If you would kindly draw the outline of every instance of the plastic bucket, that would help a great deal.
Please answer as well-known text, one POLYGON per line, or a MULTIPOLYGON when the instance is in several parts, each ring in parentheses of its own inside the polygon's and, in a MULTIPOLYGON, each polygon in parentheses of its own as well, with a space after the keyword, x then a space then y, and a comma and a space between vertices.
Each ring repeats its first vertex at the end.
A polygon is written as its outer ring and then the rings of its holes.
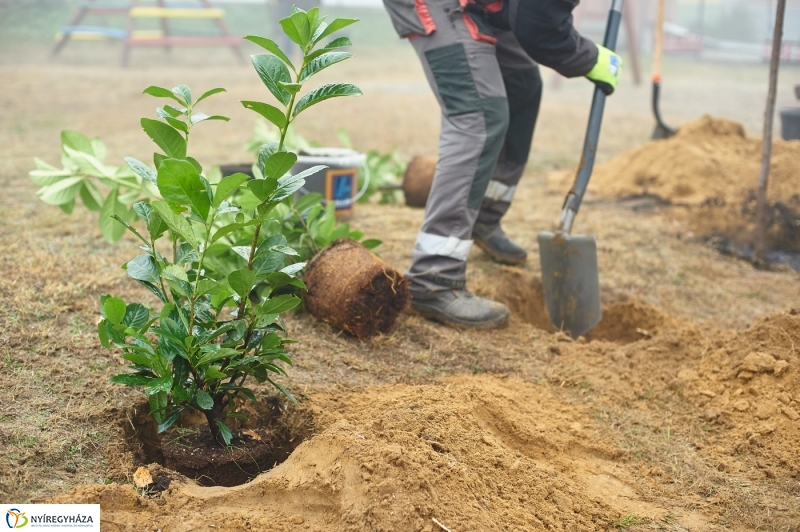
POLYGON ((323 165, 327 167, 305 178, 305 187, 300 190, 301 194, 316 192, 322 194, 325 202, 334 202, 337 215, 351 214, 355 202, 360 195, 357 191, 359 170, 365 162, 365 155, 354 150, 343 148, 310 148, 300 152, 296 163, 290 171, 293 175, 312 167, 319 165, 323 165))
POLYGON ((785 140, 789 140, 800 139, 800 108, 784 108, 779 110, 781 121, 781 126, 782 138, 785 140))

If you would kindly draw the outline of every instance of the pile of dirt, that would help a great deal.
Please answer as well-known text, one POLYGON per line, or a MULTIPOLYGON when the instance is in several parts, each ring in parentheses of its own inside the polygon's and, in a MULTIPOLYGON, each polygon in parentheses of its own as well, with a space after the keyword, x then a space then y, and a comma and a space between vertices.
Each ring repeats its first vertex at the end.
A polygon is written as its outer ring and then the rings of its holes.
MULTIPOLYGON (((621 197, 640 195, 655 195, 674 204, 691 207, 685 214, 690 227, 698 234, 715 234, 738 241, 744 233, 749 237, 753 228, 755 209, 755 191, 758 182, 762 155, 762 139, 746 137, 742 124, 706 115, 698 120, 681 126, 676 135, 668 139, 653 141, 619 155, 595 168, 590 186, 590 191, 603 196, 621 197)), ((775 139, 773 143, 768 192, 768 200, 770 204, 770 248, 800 250, 800 142, 775 139)), ((560 180, 566 180, 569 176, 560 173, 560 180)))
MULTIPOLYGON (((315 396, 310 402, 319 434, 302 444, 287 461, 249 483, 235 488, 203 488, 177 475, 156 499, 139 498, 131 486, 97 486, 80 488, 55 500, 101 503, 104 517, 104 530, 134 530, 144 521, 155 530, 196 530, 210 525, 228 531, 256 528, 275 530, 328 530, 425 531, 440 530, 438 522, 453 530, 500 529, 605 530, 608 521, 622 512, 588 487, 582 476, 594 477, 580 467, 581 457, 610 464, 621 452, 596 441, 592 431, 581 428, 591 424, 591 413, 578 409, 564 409, 548 386, 535 385, 517 378, 484 375, 447 378, 433 386, 386 385, 350 393, 315 396)), ((154 465, 153 478, 162 469, 154 465)))
POLYGON ((743 332, 719 331, 714 334, 692 326, 663 331, 657 336, 618 348, 612 346, 600 347, 595 343, 574 346, 569 352, 587 366, 580 377, 603 390, 602 402, 611 410, 637 405, 639 410, 661 409, 659 417, 644 415, 639 421, 662 433, 668 425, 675 432, 684 431, 694 452, 702 453, 701 460, 719 471, 743 472, 753 479, 775 479, 797 485, 800 480, 800 308, 761 318, 743 332))
MULTIPOLYGON (((131 485, 88 486, 56 498, 55 502, 101 503, 105 530, 137 530, 138 523, 147 522, 153 529, 192 530, 207 526, 233 531, 267 527, 271 530, 499 530, 504 529, 605 530, 621 516, 636 514, 638 521, 656 523, 674 510, 661 496, 675 489, 703 495, 702 513, 685 506, 676 518, 684 525, 704 530, 718 529, 711 515, 715 505, 739 505, 737 488, 724 485, 722 474, 744 474, 774 481, 765 493, 778 515, 789 510, 790 488, 800 477, 800 351, 800 310, 767 316, 743 332, 707 334, 690 325, 662 330, 658 335, 627 343, 565 341, 559 353, 564 366, 576 369, 573 375, 553 374, 539 384, 501 375, 464 375, 444 378, 431 385, 389 385, 311 396, 306 405, 313 412, 317 434, 297 448, 287 461, 245 485, 231 488, 203 488, 177 474, 163 492, 140 497, 131 485), (648 426, 668 439, 686 438, 688 457, 668 455, 664 462, 648 461, 626 446, 636 438, 629 432, 616 439, 603 424, 604 417, 634 404, 640 416, 626 422, 648 426), (585 404, 563 402, 575 379, 593 398, 585 404), (650 413, 648 399, 658 400, 657 408, 650 413), (683 485, 679 476, 691 475, 691 482, 683 485), (645 463, 644 477, 635 469, 645 463)), ((656 312, 637 303, 625 309, 645 308, 652 319, 656 312)), ((153 465, 153 478, 163 470, 153 465)))

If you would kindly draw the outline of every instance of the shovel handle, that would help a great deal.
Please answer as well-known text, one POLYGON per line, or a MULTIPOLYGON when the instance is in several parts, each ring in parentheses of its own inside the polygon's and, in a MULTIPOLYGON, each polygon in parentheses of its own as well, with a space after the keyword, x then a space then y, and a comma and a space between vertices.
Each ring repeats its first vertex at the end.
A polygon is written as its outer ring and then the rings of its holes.
MULTIPOLYGON (((593 168, 599 137, 606 96, 600 88, 595 87, 587 130, 578 172, 572 187, 566 198, 562 211, 559 227, 559 231, 569 234, 587 187, 593 168)), ((622 16, 623 0, 612 0, 607 23, 603 46, 613 51, 615 50, 622 16)))

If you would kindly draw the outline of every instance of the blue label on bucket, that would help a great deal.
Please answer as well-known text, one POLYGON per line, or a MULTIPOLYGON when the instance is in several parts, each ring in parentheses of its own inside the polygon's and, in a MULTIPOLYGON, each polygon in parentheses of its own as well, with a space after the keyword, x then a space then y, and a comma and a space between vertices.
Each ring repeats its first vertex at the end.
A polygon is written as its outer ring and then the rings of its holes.
POLYGON ((352 209, 353 196, 354 192, 355 174, 351 169, 346 172, 340 172, 330 171, 329 176, 328 199, 334 202, 335 207, 337 211, 352 209))

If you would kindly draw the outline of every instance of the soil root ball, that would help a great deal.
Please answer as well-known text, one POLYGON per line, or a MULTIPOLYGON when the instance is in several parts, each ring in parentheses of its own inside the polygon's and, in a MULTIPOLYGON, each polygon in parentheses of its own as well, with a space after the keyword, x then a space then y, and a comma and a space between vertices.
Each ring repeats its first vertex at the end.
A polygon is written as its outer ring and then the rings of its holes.
POLYGON ((379 333, 385 333, 393 328, 400 313, 407 305, 409 298, 406 279, 385 262, 359 243, 349 239, 338 239, 323 250, 309 263, 303 277, 308 289, 305 299, 305 306, 312 315, 361 339, 367 339, 379 333))
POLYGON ((404 192, 406 203, 409 207, 425 208, 432 184, 436 169, 437 161, 429 157, 421 156, 415 156, 408 165, 403 180, 402 187, 404 192))

